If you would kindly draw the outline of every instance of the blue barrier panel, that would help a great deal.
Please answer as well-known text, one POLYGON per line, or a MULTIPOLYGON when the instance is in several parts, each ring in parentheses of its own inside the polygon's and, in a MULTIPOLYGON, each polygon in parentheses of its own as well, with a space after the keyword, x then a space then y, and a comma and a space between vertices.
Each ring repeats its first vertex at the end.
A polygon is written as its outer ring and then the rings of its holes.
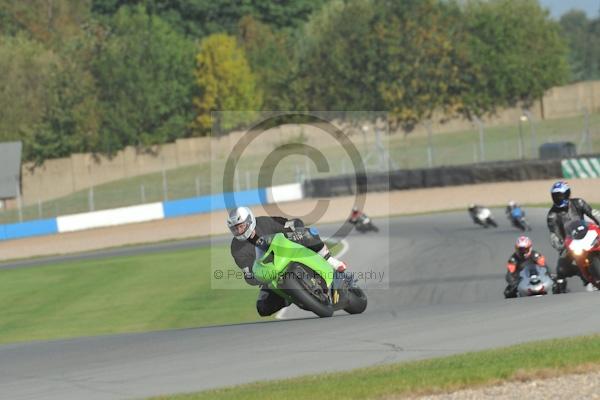
POLYGON ((27 237, 53 234, 58 233, 58 230, 56 218, 51 219, 30 221, 19 223, 3 225, 0 231, 0 239, 6 240, 9 239, 15 239, 27 237), (3 237, 1 232, 5 235, 3 237))
POLYGON ((206 213, 218 210, 222 210, 226 208, 226 204, 230 203, 239 206, 251 206, 261 204, 267 204, 267 199, 266 190, 261 188, 239 192, 232 192, 178 200, 163 202, 164 214, 165 218, 175 217, 201 213, 206 213))
POLYGON ((8 239, 6 237, 5 227, 4 225, 0 225, 0 241, 8 239))

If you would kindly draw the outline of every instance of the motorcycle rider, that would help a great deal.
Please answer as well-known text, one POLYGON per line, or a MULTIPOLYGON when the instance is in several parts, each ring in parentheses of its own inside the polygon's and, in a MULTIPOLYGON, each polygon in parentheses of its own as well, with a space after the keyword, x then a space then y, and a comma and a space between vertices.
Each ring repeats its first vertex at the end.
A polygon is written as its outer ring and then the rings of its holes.
POLYGON ((527 261, 532 261, 542 268, 546 268, 548 275, 552 275, 549 268, 546 264, 545 257, 537 251, 533 249, 533 245, 531 239, 526 236, 520 236, 515 243, 515 252, 510 257, 506 265, 507 270, 505 278, 507 283, 507 286, 504 291, 505 298, 513 298, 517 297, 517 289, 520 278, 520 273, 527 261))
POLYGON ((547 224, 550 234, 550 240, 551 244, 559 253, 559 258, 557 264, 557 279, 562 279, 563 283, 558 286, 558 293, 564 293, 566 290, 566 278, 576 275, 580 276, 587 291, 595 290, 594 286, 583 278, 569 253, 564 247, 564 242, 566 234, 565 228, 570 221, 583 220, 585 216, 593 220, 596 224, 600 224, 600 212, 594 209, 584 200, 580 198, 570 198, 571 192, 570 188, 566 182, 562 181, 555 182, 551 189, 551 193, 553 204, 547 215, 547 224))
MULTIPOLYGON (((281 217, 260 216, 256 218, 248 207, 238 207, 230 212, 227 219, 227 224, 234 237, 231 243, 231 253, 237 266, 243 271, 245 281, 249 284, 255 286, 262 284, 253 277, 252 269, 256 256, 255 247, 259 247, 265 244, 263 236, 279 233, 283 233, 286 237, 309 248, 325 258, 336 272, 343 272, 347 269, 345 263, 331 256, 329 249, 321 239, 316 228, 306 228, 301 220, 297 219, 289 220, 281 217)), ((259 316, 268 316, 289 305, 287 301, 268 288, 261 286, 256 305, 259 316)))
POLYGON ((474 204, 470 204, 468 208, 468 211, 474 223, 475 223, 482 226, 487 227, 487 225, 485 221, 481 221, 478 216, 482 210, 486 209, 486 207, 474 204))
POLYGON ((352 208, 352 211, 350 217, 348 221, 349 222, 354 225, 356 225, 361 219, 366 218, 367 218, 367 215, 363 212, 358 209, 356 206, 352 208))
POLYGON ((517 227, 517 228, 530 231, 532 229, 528 225, 524 219, 525 215, 525 212, 519 204, 512 200, 509 201, 505 211, 506 216, 513 226, 517 227), (521 217, 519 222, 513 215, 513 211, 520 210, 521 217), (525 225, 522 228, 521 225, 525 225))
MULTIPOLYGON (((509 201, 507 206, 505 210, 506 215, 510 218, 513 210, 518 208, 522 208, 516 202, 511 200, 512 201, 509 201)), ((522 211, 523 215, 525 215, 525 213, 526 212, 522 211)))

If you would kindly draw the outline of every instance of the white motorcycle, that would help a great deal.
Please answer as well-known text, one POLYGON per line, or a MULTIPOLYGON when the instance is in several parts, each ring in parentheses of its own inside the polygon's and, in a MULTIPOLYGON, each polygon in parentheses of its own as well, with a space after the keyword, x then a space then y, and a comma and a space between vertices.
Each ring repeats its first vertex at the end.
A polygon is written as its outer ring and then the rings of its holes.
POLYGON ((498 226, 489 208, 483 207, 479 207, 473 210, 469 209, 469 212, 475 223, 484 227, 484 228, 488 228, 489 226, 498 227, 498 226))
POLYGON ((554 282, 552 278, 548 273, 546 268, 540 266, 533 262, 528 262, 523 268, 520 273, 520 280, 517 289, 517 293, 518 297, 540 296, 553 293, 553 288, 554 282))

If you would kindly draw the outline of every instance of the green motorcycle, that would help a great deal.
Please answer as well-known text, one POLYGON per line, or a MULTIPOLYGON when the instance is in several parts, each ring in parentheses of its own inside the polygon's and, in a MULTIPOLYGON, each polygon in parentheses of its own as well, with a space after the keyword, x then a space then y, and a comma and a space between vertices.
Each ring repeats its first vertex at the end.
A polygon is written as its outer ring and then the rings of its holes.
POLYGON ((367 306, 367 298, 363 290, 356 286, 352 277, 348 274, 334 272, 328 262, 322 257, 313 251, 286 238, 284 234, 278 233, 272 236, 264 237, 266 243, 262 250, 257 249, 257 257, 253 267, 254 277, 282 297, 287 299, 301 308, 315 313, 320 317, 331 317, 336 310, 343 310, 351 314, 363 313, 367 306))

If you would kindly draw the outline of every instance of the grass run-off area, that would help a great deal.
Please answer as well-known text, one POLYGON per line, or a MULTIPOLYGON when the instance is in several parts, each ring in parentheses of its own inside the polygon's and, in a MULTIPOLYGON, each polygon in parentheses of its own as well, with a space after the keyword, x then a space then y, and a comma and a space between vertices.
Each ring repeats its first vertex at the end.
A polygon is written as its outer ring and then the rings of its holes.
MULTIPOLYGON (((222 245, 186 250, 169 251, 147 255, 124 256, 104 259, 71 261, 34 267, 0 270, 0 343, 55 339, 118 333, 137 332, 249 322, 266 319, 258 316, 255 306, 259 288, 247 285, 229 253, 229 246, 222 245)), ((328 243, 334 255, 339 249, 340 244, 328 243)))
POLYGON ((114 333, 135 332, 245 322, 258 320, 255 305, 258 289, 247 285, 240 277, 232 277, 232 284, 241 290, 213 289, 218 283, 224 288, 230 287, 210 278, 218 265, 227 265, 226 270, 233 265, 228 246, 149 254, 95 260, 73 261, 57 264, 0 271, 0 343, 63 338, 114 333))
POLYGON ((409 396, 449 392, 468 387, 490 385, 506 381, 557 377, 570 372, 600 371, 600 336, 581 337, 529 343, 506 348, 426 360, 366 368, 332 374, 323 374, 292 379, 251 384, 235 387, 183 395, 165 396, 154 398, 164 400, 240 400, 263 400, 344 399, 394 399, 409 396))

